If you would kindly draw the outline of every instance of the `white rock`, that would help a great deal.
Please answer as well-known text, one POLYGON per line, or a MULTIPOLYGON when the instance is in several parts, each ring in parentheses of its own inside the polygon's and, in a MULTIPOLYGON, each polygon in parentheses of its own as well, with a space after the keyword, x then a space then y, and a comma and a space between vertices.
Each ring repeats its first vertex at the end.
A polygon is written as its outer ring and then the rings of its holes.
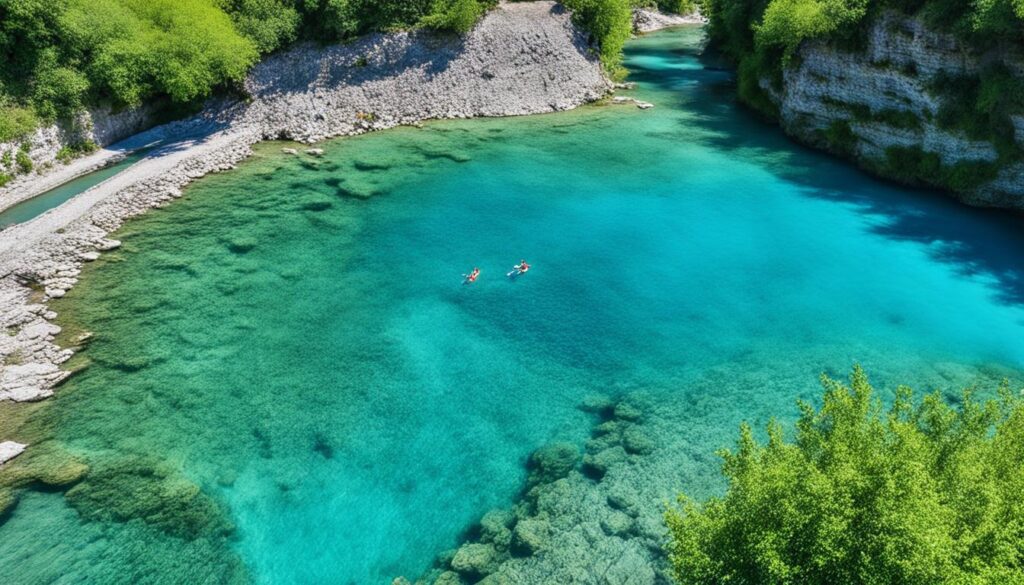
POLYGON ((319 148, 313 148, 305 150, 306 154, 308 154, 314 156, 321 156, 324 154, 324 150, 319 148))
POLYGON ((297 149, 291 148, 289 148, 285 147, 287 148, 282 148, 281 151, 286 154, 295 155, 299 154, 298 153, 297 149))
POLYGON ((94 261, 100 257, 100 253, 93 251, 89 252, 86 252, 79 254, 79 258, 86 262, 90 262, 94 261))
POLYGON ((100 251, 106 251, 113 250, 119 248, 122 244, 119 240, 111 239, 102 240, 95 245, 95 248, 100 251))
POLYGON ((10 441, 5 441, 0 443, 0 465, 1 465, 11 460, 21 454, 28 445, 10 441))

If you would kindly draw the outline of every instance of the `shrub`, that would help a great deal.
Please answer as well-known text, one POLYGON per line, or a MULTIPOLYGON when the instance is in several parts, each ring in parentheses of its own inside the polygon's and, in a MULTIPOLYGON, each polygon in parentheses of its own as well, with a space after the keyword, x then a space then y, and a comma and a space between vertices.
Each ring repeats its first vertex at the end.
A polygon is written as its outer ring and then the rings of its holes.
POLYGON ((33 163, 27 152, 24 150, 19 150, 14 157, 19 170, 24 173, 30 172, 33 168, 33 163))
POLYGON ((622 66, 622 52, 625 42, 632 36, 632 10, 629 0, 563 0, 563 4, 573 11, 576 23, 589 33, 599 47, 601 59, 606 69, 613 78, 623 78, 626 72, 622 66))
POLYGON ((0 142, 16 140, 25 136, 34 131, 38 124, 38 119, 35 114, 31 109, 22 107, 0 105, 0 142))
POLYGON ((3 187, 13 179, 13 176, 9 174, 4 172, 0 172, 0 187, 3 187))
POLYGON ((431 13, 421 19, 420 24, 428 28, 460 34, 470 31, 484 12, 484 7, 476 0, 436 0, 431 13))
POLYGON ((824 397, 820 410, 801 402, 795 441, 786 442, 781 425, 769 422, 767 445, 756 440, 749 425, 742 426, 736 449, 722 452, 722 471, 730 483, 725 496, 699 504, 680 496, 680 504, 665 513, 671 536, 668 552, 675 577, 682 584, 760 583, 854 584, 875 583, 1018 583, 1024 558, 1024 509, 1019 502, 1024 483, 1024 406, 1004 382, 997 399, 979 403, 968 390, 957 407, 950 407, 937 392, 917 401, 909 388, 899 388, 891 408, 884 410, 860 367, 855 369, 849 386, 823 377, 824 397))
POLYGON ((91 140, 84 141, 63 146, 56 155, 56 159, 61 162, 66 164, 73 159, 95 151, 99 148, 97 144, 91 140))

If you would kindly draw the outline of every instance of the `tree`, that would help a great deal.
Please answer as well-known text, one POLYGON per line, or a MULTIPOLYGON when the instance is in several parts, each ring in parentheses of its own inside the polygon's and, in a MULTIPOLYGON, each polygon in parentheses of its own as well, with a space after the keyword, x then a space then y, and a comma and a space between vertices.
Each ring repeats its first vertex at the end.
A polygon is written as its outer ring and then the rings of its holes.
POLYGON ((722 452, 724 474, 730 482, 726 495, 698 504, 681 496, 679 504, 665 512, 671 536, 668 550, 674 574, 681 584, 943 584, 1024 583, 1024 415, 1024 402, 1003 385, 998 399, 980 402, 967 390, 957 408, 950 407, 936 392, 916 402, 910 389, 901 386, 890 409, 884 410, 860 367, 855 369, 849 386, 823 377, 824 399, 820 410, 801 402, 795 442, 787 443, 780 424, 769 423, 767 445, 757 442, 750 427, 744 424, 735 450, 722 452))

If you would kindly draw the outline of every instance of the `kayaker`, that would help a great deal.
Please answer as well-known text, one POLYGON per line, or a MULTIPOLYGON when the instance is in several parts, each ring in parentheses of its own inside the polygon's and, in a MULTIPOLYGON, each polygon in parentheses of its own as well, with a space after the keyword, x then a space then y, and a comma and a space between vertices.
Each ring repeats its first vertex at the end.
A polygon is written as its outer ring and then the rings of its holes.
POLYGON ((528 271, 530 267, 527 263, 526 261, 521 259, 520 264, 516 267, 517 269, 520 273, 524 273, 528 271))
POLYGON ((480 273, 480 269, 475 266, 469 275, 464 274, 466 284, 473 283, 478 277, 480 273))

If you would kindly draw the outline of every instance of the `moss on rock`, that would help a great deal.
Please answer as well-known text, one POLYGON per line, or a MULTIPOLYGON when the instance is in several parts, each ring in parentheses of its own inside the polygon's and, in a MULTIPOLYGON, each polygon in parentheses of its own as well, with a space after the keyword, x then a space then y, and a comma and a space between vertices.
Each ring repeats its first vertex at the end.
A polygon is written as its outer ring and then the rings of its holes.
POLYGON ((530 474, 528 482, 531 486, 541 483, 549 483, 565 477, 575 468, 580 458, 580 451, 574 444, 563 442, 557 442, 545 446, 534 452, 530 459, 530 474))
POLYGON ((481 578, 493 572, 497 568, 499 560, 497 552, 493 545, 485 543, 468 543, 458 549, 451 562, 451 568, 459 573, 471 578, 481 578))
POLYGON ((188 539, 227 534, 234 530, 220 506, 202 492, 197 485, 186 479, 166 465, 147 458, 127 457, 95 465, 86 478, 66 493, 67 500, 83 518, 92 520, 122 522, 141 520, 169 534, 188 539))

